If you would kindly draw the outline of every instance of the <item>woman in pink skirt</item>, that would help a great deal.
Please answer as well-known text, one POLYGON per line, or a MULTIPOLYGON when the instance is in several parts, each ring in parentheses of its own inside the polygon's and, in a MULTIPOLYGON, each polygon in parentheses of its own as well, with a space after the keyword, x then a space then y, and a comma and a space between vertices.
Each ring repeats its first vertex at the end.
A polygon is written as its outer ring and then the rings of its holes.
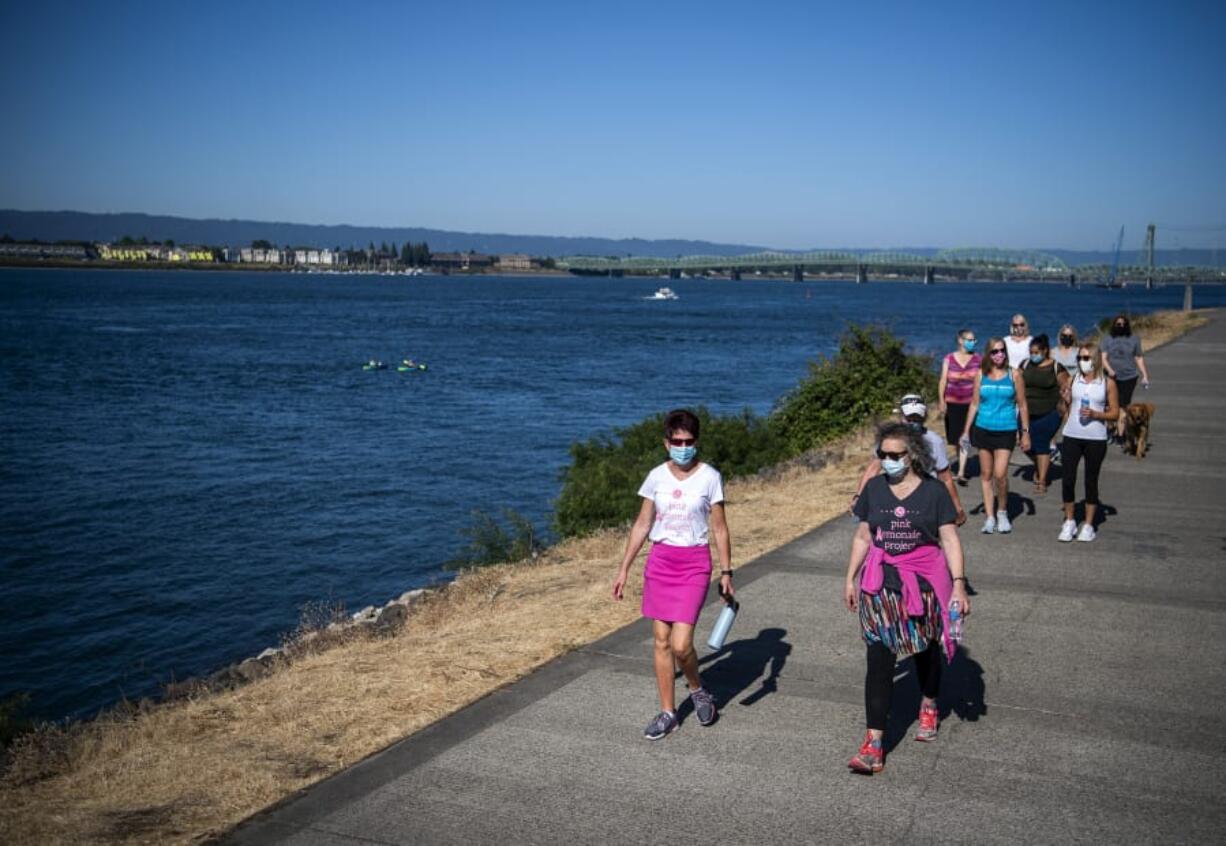
POLYGON ((662 711, 650 722, 644 733, 648 740, 660 740, 679 727, 675 704, 675 665, 684 673, 697 719, 704 726, 716 721, 717 711, 713 696, 702 686, 693 640, 694 628, 709 587, 712 567, 708 536, 713 534, 721 563, 720 594, 733 595, 730 538, 723 505, 722 478, 716 469, 695 459, 700 429, 699 419, 688 410, 674 410, 665 416, 664 444, 670 459, 652 470, 638 492, 644 501, 631 530, 623 559, 613 586, 613 598, 621 601, 632 563, 648 538, 653 541, 644 572, 642 615, 653 620, 654 664, 662 711))

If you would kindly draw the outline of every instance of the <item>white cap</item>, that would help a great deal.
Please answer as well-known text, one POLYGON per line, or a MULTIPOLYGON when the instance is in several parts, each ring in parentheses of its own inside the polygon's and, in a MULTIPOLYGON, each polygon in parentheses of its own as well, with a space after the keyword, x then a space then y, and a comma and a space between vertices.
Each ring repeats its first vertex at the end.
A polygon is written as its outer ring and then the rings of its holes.
POLYGON ((915 415, 927 418, 927 408, 920 395, 910 394, 901 398, 900 405, 900 411, 904 417, 909 417, 915 415))

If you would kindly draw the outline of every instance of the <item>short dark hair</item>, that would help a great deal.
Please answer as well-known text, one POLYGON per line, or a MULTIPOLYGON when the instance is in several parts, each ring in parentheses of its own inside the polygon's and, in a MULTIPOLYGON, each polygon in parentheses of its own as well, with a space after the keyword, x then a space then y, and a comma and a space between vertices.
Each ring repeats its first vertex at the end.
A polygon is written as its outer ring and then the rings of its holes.
POLYGON ((1039 348, 1045 356, 1050 352, 1050 344, 1048 336, 1044 333, 1031 339, 1030 346, 1039 348))
POLYGON ((666 413, 664 421, 664 431, 665 437, 671 437, 677 431, 688 431, 697 440, 700 436, 700 423, 698 417, 692 412, 687 409, 676 409, 666 413))
POLYGON ((1123 323, 1125 336, 1131 336, 1131 321, 1127 314, 1123 313, 1119 313, 1112 321, 1112 327, 1121 322, 1123 323))

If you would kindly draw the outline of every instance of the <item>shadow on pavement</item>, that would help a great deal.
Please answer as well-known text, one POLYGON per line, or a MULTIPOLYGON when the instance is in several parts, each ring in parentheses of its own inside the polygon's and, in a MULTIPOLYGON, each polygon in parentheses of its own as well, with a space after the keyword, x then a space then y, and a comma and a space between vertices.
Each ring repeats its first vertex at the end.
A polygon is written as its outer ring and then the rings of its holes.
MULTIPOLYGON (((765 628, 754 638, 746 638, 727 643, 722 649, 701 658, 703 684, 711 691, 719 708, 724 708, 766 673, 757 688, 740 700, 738 704, 749 707, 777 690, 777 681, 793 647, 784 640, 787 630, 779 628, 765 628)), ((691 708, 687 699, 684 708, 691 708)))
MULTIPOLYGON (((960 644, 952 663, 944 666, 939 701, 942 722, 952 714, 967 722, 974 722, 987 714, 985 681, 983 667, 971 657, 969 651, 960 644)), ((896 681, 884 746, 887 753, 900 743, 906 740, 913 724, 917 721, 921 698, 918 682, 914 681, 915 673, 913 660, 908 659, 898 665, 906 674, 896 681)))

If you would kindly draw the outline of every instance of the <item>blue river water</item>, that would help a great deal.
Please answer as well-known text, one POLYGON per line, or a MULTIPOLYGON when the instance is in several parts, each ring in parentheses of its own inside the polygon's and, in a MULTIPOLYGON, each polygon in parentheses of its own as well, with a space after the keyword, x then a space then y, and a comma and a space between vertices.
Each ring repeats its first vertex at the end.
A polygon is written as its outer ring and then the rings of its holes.
MULTIPOLYGON (((1066 320, 1083 329, 1123 308, 1139 312, 1181 305, 1183 288, 1109 290, 1030 284, 971 283, 928 286, 899 282, 672 281, 679 301, 650 301, 659 280, 558 278, 317 276, 243 273, 7 270, 0 276, 0 696, 28 690, 34 713, 45 717, 82 716, 118 699, 155 693, 162 681, 199 674, 259 651, 293 628, 305 603, 331 600, 355 610, 441 577, 476 509, 515 508, 546 526, 570 443, 679 404, 764 412, 805 374, 808 360, 832 352, 847 321, 888 323, 918 351, 945 352, 964 323, 984 337, 1006 331, 1009 315, 1022 310, 1037 331, 1054 332, 1066 320), (426 373, 364 372, 360 365, 373 356, 394 364, 406 355, 429 363, 426 373)), ((1197 306, 1222 305, 1226 288, 1197 288, 1197 306)))

